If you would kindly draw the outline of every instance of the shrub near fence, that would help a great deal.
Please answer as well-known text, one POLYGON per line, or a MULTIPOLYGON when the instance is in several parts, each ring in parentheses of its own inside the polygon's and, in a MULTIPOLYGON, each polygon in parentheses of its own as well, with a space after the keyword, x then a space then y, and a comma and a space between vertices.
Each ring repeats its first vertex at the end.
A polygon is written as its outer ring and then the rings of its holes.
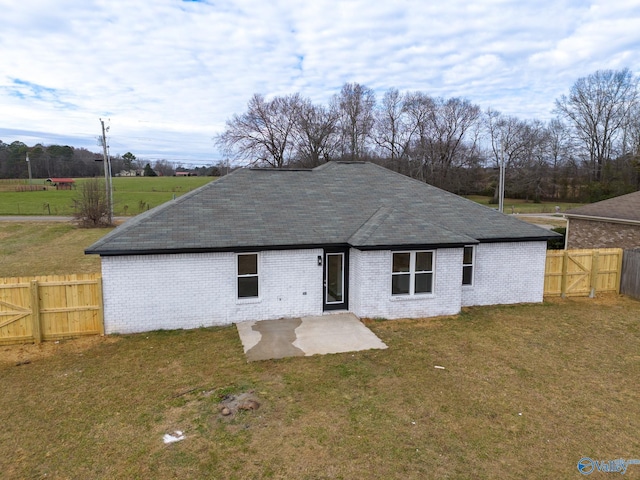
POLYGON ((102 294, 102 280, 100 274, 80 274, 51 276, 7 278, 0 278, 0 344, 20 343, 55 339, 85 335, 104 334, 102 294))

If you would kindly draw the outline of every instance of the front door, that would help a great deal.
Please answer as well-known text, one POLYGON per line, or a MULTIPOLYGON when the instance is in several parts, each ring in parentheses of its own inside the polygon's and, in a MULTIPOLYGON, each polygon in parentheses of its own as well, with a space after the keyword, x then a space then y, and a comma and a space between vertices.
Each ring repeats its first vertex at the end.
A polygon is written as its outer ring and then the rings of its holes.
POLYGON ((324 310, 348 310, 348 258, 347 251, 343 251, 331 252, 325 251, 324 256, 324 310))

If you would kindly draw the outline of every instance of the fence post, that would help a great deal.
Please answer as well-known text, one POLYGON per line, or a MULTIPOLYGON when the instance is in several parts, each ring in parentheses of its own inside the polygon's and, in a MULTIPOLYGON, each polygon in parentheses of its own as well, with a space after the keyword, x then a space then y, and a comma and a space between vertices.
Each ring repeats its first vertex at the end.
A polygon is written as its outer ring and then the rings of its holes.
POLYGON ((105 336, 104 317, 104 304, 103 297, 102 280, 102 276, 96 279, 96 288, 97 302, 99 307, 98 312, 98 320, 100 324, 99 327, 100 331, 100 335, 105 336))
POLYGON ((621 283, 623 264, 624 250, 622 249, 617 249, 619 250, 618 255, 618 265, 617 267, 618 269, 616 281, 616 294, 620 294, 621 287, 621 283))
POLYGON ((31 298, 32 322, 32 333, 36 344, 42 343, 42 336, 40 318, 39 293, 38 281, 32 279, 30 287, 31 298))
POLYGON ((565 250, 563 256, 562 266, 561 289, 561 297, 564 298, 566 297, 567 269, 568 271, 568 257, 569 253, 568 250, 565 250))
POLYGON ((592 258, 592 263, 590 275, 590 291, 589 298, 594 298, 596 293, 598 276, 599 251, 597 249, 593 251, 592 258))

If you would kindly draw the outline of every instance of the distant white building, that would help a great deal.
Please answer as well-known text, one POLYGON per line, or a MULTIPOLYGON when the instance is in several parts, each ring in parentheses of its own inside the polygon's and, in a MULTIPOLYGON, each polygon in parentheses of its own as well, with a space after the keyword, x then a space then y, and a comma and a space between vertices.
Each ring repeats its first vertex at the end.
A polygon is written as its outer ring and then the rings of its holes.
POLYGON ((123 170, 116 174, 117 177, 131 177, 140 176, 141 174, 139 170, 132 169, 134 170, 123 170))

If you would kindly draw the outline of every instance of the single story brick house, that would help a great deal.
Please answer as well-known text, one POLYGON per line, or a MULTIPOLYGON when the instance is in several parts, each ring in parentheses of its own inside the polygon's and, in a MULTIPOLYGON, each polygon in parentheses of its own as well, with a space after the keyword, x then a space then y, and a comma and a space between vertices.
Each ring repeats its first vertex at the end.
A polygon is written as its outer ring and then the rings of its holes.
POLYGON ((566 248, 571 249, 616 248, 630 249, 640 247, 640 191, 620 196, 569 210, 564 214, 568 221, 566 236, 566 248))
POLYGON ((87 249, 85 253, 101 255, 105 324, 107 334, 231 324, 236 322, 323 314, 335 311, 349 311, 360 317, 384 318, 423 317, 456 314, 465 306, 542 301, 547 239, 556 234, 373 164, 362 162, 331 162, 310 170, 242 169, 127 221, 87 249))

